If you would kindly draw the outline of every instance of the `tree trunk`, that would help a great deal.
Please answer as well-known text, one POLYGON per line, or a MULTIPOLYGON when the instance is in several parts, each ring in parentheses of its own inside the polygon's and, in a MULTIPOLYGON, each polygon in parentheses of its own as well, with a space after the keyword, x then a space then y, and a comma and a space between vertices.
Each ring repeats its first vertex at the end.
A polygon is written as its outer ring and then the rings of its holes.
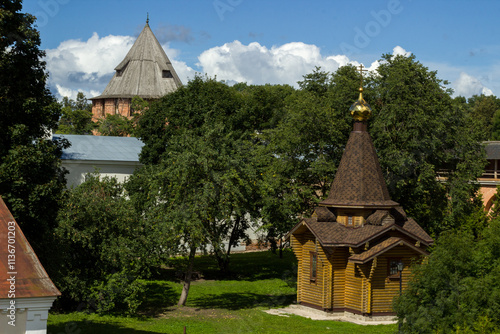
POLYGON ((285 246, 286 242, 285 243, 284 236, 282 235, 280 235, 279 242, 280 240, 279 251, 279 256, 281 260, 283 257, 283 250, 285 246))
POLYGON ((183 287, 180 298, 178 304, 178 306, 185 306, 187 299, 192 278, 193 268, 195 255, 196 251, 196 247, 192 246, 190 250, 190 255, 189 253, 187 272, 186 270, 183 287))
POLYGON ((214 251, 217 261, 218 261, 219 269, 222 275, 225 276, 229 274, 229 268, 230 254, 232 246, 232 244, 237 240, 235 240, 239 234, 240 222, 241 218, 239 217, 235 220, 235 224, 233 227, 230 237, 227 251, 225 253, 221 251, 217 250, 214 251))

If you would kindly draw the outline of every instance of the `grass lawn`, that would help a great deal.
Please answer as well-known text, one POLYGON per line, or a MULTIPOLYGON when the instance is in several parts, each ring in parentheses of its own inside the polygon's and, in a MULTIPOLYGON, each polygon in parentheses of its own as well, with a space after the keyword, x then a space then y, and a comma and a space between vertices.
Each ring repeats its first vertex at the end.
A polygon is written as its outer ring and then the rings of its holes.
POLYGON ((285 317, 266 314, 263 310, 287 306, 296 299, 296 260, 291 252, 285 252, 283 260, 267 251, 232 255, 230 267, 232 274, 224 278, 220 278, 215 261, 211 258, 203 256, 197 258, 196 269, 202 277, 192 283, 186 307, 176 307, 182 286, 175 276, 176 268, 163 269, 158 276, 145 282, 147 286, 145 301, 139 314, 133 317, 117 316, 102 316, 82 313, 56 314, 51 313, 48 320, 48 334, 117 334, 182 333, 185 325, 188 334, 233 333, 299 333, 396 333, 396 325, 361 326, 343 322, 329 321, 317 321, 295 316, 285 317))

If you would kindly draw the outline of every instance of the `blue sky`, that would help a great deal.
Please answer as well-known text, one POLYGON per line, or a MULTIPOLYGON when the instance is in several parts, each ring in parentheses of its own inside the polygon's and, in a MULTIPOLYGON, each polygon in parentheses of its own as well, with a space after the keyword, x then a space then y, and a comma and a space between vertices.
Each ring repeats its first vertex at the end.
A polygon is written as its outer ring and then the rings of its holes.
POLYGON ((47 65, 50 75, 50 87, 58 97, 65 95, 74 97, 79 89, 89 96, 100 94, 112 76, 114 68, 123 58, 144 26, 149 12, 150 25, 184 83, 198 71, 230 82, 244 81, 256 84, 294 84, 318 65, 330 72, 347 63, 363 64, 373 70, 383 53, 412 54, 429 69, 438 71, 438 78, 449 80, 457 95, 489 94, 500 95, 500 52, 498 15, 500 11, 500 1, 462 0, 447 1, 407 0, 360 1, 332 0, 129 0, 23 0, 23 10, 37 16, 43 47, 47 52, 47 65))

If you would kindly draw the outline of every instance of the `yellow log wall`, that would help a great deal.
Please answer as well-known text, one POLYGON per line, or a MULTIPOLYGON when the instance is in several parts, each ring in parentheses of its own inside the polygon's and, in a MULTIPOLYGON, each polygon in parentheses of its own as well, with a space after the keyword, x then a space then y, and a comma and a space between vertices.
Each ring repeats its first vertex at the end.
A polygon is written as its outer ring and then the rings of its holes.
POLYGON ((349 254, 348 249, 344 248, 339 248, 335 250, 335 251, 331 259, 333 274, 333 299, 332 308, 336 309, 345 308, 345 285, 346 279, 345 275, 347 260, 349 254))
POLYGON ((312 233, 307 232, 296 237, 292 235, 292 246, 298 259, 298 271, 297 298, 299 302, 303 302, 323 308, 331 308, 332 302, 331 298, 332 282, 332 268, 326 254, 320 245, 316 243, 316 239, 312 233), (315 282, 310 281, 310 252, 317 252, 318 256, 317 263, 317 277, 315 282))
POLYGON ((363 307, 363 302, 362 298, 363 294, 363 279, 359 273, 354 263, 347 263, 347 266, 345 270, 345 307, 349 309, 358 311, 362 313, 363 307), (355 274, 357 270, 359 274, 355 274))
POLYGON ((393 312, 392 303, 395 296, 399 295, 400 282, 399 279, 388 279, 388 262, 390 258, 401 258, 404 264, 402 285, 403 291, 406 287, 411 275, 410 265, 413 258, 418 258, 419 254, 404 246, 398 246, 383 254, 384 255, 378 258, 378 264, 373 277, 372 286, 372 313, 380 313, 393 312))

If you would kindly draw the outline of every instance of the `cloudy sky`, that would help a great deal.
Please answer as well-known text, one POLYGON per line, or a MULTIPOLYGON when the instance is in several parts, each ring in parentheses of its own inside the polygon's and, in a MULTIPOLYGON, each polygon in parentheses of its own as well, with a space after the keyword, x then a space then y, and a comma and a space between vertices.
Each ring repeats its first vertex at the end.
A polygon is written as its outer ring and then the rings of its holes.
POLYGON ((150 26, 167 53, 184 84, 197 73, 205 73, 230 83, 243 82, 254 84, 294 84, 317 66, 332 72, 346 63, 361 64, 374 70, 382 54, 388 53, 411 54, 431 70, 437 70, 439 78, 449 81, 456 94, 469 97, 475 94, 489 94, 500 95, 500 49, 498 15, 500 11, 500 1, 473 0, 357 0, 74 0, 23 0, 23 11, 36 15, 50 77, 49 82, 51 89, 58 98, 65 96, 75 98, 77 92, 82 91, 89 97, 99 95, 112 77, 115 66, 121 62, 144 26, 149 12, 150 26))

